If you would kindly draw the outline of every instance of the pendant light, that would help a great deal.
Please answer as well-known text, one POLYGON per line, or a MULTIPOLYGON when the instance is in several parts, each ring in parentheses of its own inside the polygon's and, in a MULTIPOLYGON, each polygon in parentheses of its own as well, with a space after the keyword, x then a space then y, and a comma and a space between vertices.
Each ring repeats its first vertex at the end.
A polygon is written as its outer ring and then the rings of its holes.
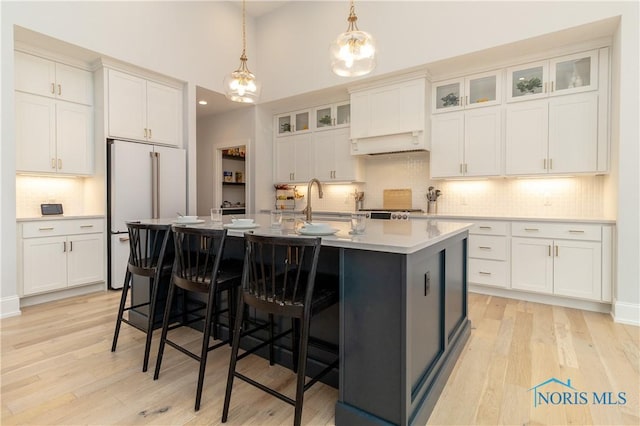
POLYGON ((355 12, 354 1, 350 0, 350 11, 348 19, 349 24, 346 32, 340 34, 332 44, 330 49, 331 55, 331 67, 333 72, 340 76, 352 77, 365 75, 372 71, 376 65, 375 56, 376 50, 373 38, 369 33, 359 30, 356 23, 357 19, 355 12))
POLYGON ((224 83, 225 96, 232 101, 244 103, 255 103, 259 97, 261 86, 256 79, 254 74, 250 72, 247 66, 246 47, 245 8, 245 0, 243 0, 242 9, 242 53, 240 59, 240 67, 225 77, 224 83))

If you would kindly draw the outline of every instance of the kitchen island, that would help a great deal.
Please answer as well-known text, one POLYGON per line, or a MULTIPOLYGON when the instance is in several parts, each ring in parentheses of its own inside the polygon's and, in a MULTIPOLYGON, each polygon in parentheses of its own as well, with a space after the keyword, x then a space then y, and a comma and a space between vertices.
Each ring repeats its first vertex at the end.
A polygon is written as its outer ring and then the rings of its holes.
MULTIPOLYGON (((337 334, 340 358, 338 381, 339 395, 335 410, 336 425, 371 424, 425 424, 470 333, 470 323, 467 317, 467 243, 469 224, 440 221, 410 220, 400 221, 368 220, 364 235, 350 235, 348 221, 328 221, 337 233, 322 237, 321 263, 318 269, 331 270, 338 277, 340 288, 337 334)), ((281 229, 270 228, 269 214, 244 215, 255 219, 257 227, 245 230, 229 229, 229 248, 235 251, 244 231, 264 235, 295 235, 302 221, 285 220, 281 229)), ((204 227, 218 226, 207 220, 202 224, 186 225, 204 227)), ((329 336, 336 331, 324 329, 319 332, 329 336)), ((224 217, 227 227, 231 218, 224 217)), ((325 320, 321 325, 333 323, 325 320)))

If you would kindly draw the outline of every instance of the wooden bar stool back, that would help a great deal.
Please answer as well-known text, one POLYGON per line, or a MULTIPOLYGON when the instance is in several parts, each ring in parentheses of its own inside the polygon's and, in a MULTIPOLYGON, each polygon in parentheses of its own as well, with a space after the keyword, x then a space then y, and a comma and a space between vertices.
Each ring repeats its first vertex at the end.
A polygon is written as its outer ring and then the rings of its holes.
POLYGON ((238 378, 286 402, 295 407, 294 426, 301 423, 304 392, 339 364, 337 359, 305 384, 305 377, 310 325, 312 316, 338 302, 338 286, 336 277, 320 276, 317 272, 321 238, 314 238, 259 236, 246 233, 245 238, 245 259, 243 271, 242 288, 238 303, 232 350, 222 417, 222 423, 227 421, 234 378, 238 378), (236 371, 236 362, 268 344, 269 348, 270 364, 273 364, 273 341, 292 333, 293 370, 297 372, 296 391, 295 400, 236 371), (238 356, 245 307, 250 307, 258 311, 268 314, 272 325, 274 315, 292 319, 293 328, 274 336, 271 328, 268 341, 258 345, 238 356))
POLYGON ((208 352, 232 342, 230 338, 210 345, 210 336, 216 340, 219 314, 227 312, 229 317, 227 325, 231 337, 236 290, 241 283, 242 265, 241 261, 223 260, 224 247, 227 233, 226 229, 191 228, 174 226, 175 261, 165 310, 154 378, 158 379, 166 344, 199 362, 199 372, 196 392, 195 411, 199 411, 208 352), (202 344, 197 354, 168 337, 168 331, 204 321, 202 344), (183 294, 182 307, 182 315, 172 317, 171 308, 177 289, 181 289, 183 294), (223 302, 220 295, 226 291, 226 310, 219 309, 223 302), (203 296, 188 297, 195 293, 203 296))
POLYGON ((116 350, 121 324, 125 323, 146 333, 145 351, 142 371, 147 372, 151 344, 155 321, 155 316, 160 280, 170 276, 173 260, 171 247, 171 225, 142 224, 137 222, 130 222, 126 224, 128 230, 130 251, 114 335, 111 352, 116 350), (145 302, 134 304, 130 301, 127 307, 127 301, 131 288, 134 275, 149 278, 149 300, 145 302), (129 318, 124 318, 124 313, 133 310, 137 310, 144 307, 148 307, 148 315, 146 329, 129 318))

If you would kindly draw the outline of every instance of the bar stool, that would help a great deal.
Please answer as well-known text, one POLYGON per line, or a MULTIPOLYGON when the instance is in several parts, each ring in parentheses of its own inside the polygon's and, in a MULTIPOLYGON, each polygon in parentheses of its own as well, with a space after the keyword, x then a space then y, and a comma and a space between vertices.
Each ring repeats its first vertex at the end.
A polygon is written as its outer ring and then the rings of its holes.
POLYGON ((154 378, 158 379, 161 367, 165 345, 170 346, 199 362, 199 371, 196 394, 195 411, 199 411, 208 352, 231 343, 236 291, 241 282, 242 272, 242 261, 223 260, 223 254, 227 232, 225 229, 190 228, 174 226, 175 261, 165 310, 154 378), (182 346, 168 337, 169 331, 195 323, 204 321, 202 342, 199 355, 182 346), (209 346, 211 334, 216 339, 217 320, 220 313, 228 312, 228 319, 229 338, 209 346), (170 323, 172 301, 178 288, 183 290, 182 315, 175 316, 176 320, 170 323), (223 291, 226 292, 227 309, 223 310, 218 309, 223 291), (206 295, 206 301, 189 299, 189 294, 206 295), (195 304, 195 308, 188 306, 195 304))
POLYGON ((170 277, 173 259, 171 253, 167 253, 171 238, 171 225, 143 224, 136 222, 125 223, 128 230, 130 251, 113 339, 111 351, 115 352, 122 322, 146 333, 145 349, 142 372, 146 372, 148 368, 148 363, 155 320, 155 314, 159 288, 161 280, 170 277), (149 278, 150 294, 149 301, 133 305, 132 301, 126 306, 134 275, 149 278), (124 312, 133 310, 148 306, 148 317, 146 329, 134 322, 129 318, 124 318, 124 312))
POLYGON ((338 358, 305 384, 305 376, 311 317, 338 302, 338 289, 337 278, 316 274, 320 248, 321 238, 314 238, 259 236, 246 233, 245 238, 245 261, 243 270, 242 287, 239 299, 233 337, 233 343, 222 417, 222 423, 227 422, 234 376, 294 406, 294 425, 301 425, 304 392, 338 365, 338 358), (268 344, 271 366, 273 362, 273 341, 292 333, 292 346, 294 373, 297 369, 296 395, 294 400, 236 371, 236 362, 268 344), (247 306, 268 314, 271 321, 274 315, 292 319, 293 328, 274 336, 271 328, 268 341, 258 345, 238 355, 244 312, 247 306))

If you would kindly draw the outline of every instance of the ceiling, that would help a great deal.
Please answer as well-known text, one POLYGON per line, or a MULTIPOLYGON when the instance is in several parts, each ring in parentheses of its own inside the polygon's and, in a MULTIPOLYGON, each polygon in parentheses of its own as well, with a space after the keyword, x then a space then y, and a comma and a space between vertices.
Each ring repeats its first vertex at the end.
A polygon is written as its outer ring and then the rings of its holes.
MULTIPOLYGON (((276 1, 266 0, 248 0, 246 3, 246 13, 251 16, 255 18, 271 12, 276 9, 283 6, 293 0, 276 1)), ((239 0, 234 0, 234 2, 238 7, 242 8, 242 2, 239 0)))
POLYGON ((196 94, 197 102, 203 100, 207 101, 207 105, 196 104, 196 117, 200 118, 242 108, 246 108, 252 106, 252 104, 239 103, 228 100, 223 94, 209 90, 200 86, 196 86, 196 94))

